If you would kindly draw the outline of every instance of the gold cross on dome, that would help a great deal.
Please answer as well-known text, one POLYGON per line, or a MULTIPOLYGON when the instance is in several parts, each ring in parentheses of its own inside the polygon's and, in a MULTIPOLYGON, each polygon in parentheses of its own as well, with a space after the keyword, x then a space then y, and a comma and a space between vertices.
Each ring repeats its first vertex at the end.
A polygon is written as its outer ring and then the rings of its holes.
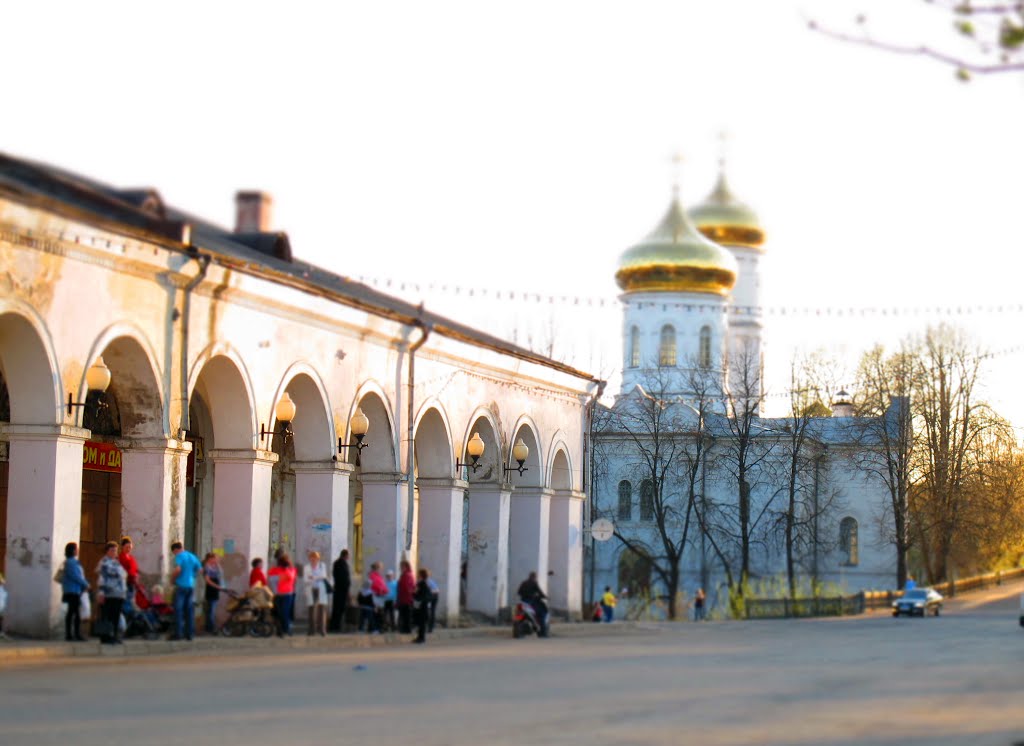
POLYGON ((672 171, 672 191, 674 196, 678 196, 680 188, 680 178, 682 166, 685 159, 682 153, 678 150, 673 152, 669 159, 672 171))
POLYGON ((719 153, 718 160, 720 172, 724 173, 726 168, 729 146, 729 142, 731 139, 731 135, 727 129, 723 128, 719 130, 717 137, 719 153))

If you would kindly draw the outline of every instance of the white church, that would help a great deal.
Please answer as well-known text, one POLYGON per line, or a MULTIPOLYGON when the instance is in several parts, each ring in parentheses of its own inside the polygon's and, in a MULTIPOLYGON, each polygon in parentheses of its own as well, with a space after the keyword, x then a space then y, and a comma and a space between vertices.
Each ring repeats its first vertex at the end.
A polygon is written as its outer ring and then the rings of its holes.
POLYGON ((703 587, 712 605, 722 601, 730 570, 736 580, 745 564, 753 591, 787 575, 781 513, 794 514, 797 576, 843 593, 895 585, 895 551, 881 535, 880 520, 889 495, 884 483, 862 467, 863 432, 845 393, 797 424, 792 419, 762 417, 763 323, 761 312, 761 264, 765 254, 765 235, 757 214, 733 195, 722 168, 717 185, 703 203, 688 211, 681 205, 676 187, 665 215, 652 232, 621 255, 616 276, 623 308, 621 389, 610 406, 599 409, 594 422, 590 520, 607 519, 616 531, 610 540, 588 542, 586 590, 595 599, 606 588, 656 602, 649 608, 656 614, 672 591, 664 571, 674 550, 680 557, 675 595, 685 604, 703 587), (793 453, 798 452, 799 473, 788 479, 793 453), (795 426, 802 426, 800 449, 792 447, 795 426), (791 492, 801 507, 786 511, 791 492))

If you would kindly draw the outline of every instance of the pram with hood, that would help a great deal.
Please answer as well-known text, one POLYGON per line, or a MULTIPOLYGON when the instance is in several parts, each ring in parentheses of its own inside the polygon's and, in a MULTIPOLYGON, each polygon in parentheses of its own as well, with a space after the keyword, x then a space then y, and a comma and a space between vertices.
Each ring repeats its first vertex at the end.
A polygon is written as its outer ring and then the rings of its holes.
POLYGON ((273 617, 273 592, 268 588, 261 585, 250 588, 243 596, 233 591, 228 591, 229 599, 226 606, 228 617, 220 628, 222 636, 240 637, 247 634, 257 637, 269 637, 274 634, 275 628, 273 617))
POLYGON ((147 595, 141 584, 137 584, 135 589, 134 602, 131 606, 126 606, 124 613, 126 626, 125 631, 125 637, 141 636, 149 640, 157 639, 162 632, 166 632, 173 621, 173 608, 162 601, 162 592, 159 586, 154 586, 152 596, 147 595))

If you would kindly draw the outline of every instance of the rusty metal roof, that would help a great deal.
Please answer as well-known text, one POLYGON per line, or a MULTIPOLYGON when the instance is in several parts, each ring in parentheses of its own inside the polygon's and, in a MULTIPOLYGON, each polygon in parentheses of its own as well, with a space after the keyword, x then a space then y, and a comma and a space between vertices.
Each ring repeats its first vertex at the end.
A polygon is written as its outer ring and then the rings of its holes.
POLYGON ((237 234, 167 205, 155 189, 118 189, 56 167, 0 153, 0 195, 110 230, 158 243, 168 249, 193 255, 197 252, 210 255, 217 264, 410 326, 429 327, 432 332, 468 344, 486 348, 596 384, 604 383, 590 374, 433 312, 312 264, 293 259, 288 235, 281 233, 259 233, 237 234))

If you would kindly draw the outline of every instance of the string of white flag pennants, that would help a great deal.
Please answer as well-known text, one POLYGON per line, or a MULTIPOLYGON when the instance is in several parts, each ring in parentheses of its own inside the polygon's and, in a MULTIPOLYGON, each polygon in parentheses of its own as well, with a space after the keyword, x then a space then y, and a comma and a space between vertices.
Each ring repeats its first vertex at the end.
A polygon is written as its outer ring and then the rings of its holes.
MULTIPOLYGON (((982 361, 1005 357, 1020 354, 1024 351, 1024 345, 1015 345, 995 350, 990 350, 967 359, 981 362, 982 361)), ((788 398, 794 393, 806 393, 801 390, 796 390, 789 388, 771 390, 762 394, 761 398, 766 399, 788 398)))
MULTIPOLYGON (((826 307, 804 306, 752 306, 691 303, 672 303, 647 301, 634 304, 639 308, 660 306, 664 310, 704 313, 729 313, 735 315, 761 316, 844 317, 945 317, 990 314, 1024 313, 1024 304, 960 304, 944 306, 838 306, 826 307)), ((392 292, 439 293, 466 298, 479 298, 510 302, 599 308, 603 307, 616 308, 622 303, 618 298, 594 296, 562 295, 518 290, 472 287, 442 283, 423 283, 386 278, 359 276, 356 281, 392 292)))

